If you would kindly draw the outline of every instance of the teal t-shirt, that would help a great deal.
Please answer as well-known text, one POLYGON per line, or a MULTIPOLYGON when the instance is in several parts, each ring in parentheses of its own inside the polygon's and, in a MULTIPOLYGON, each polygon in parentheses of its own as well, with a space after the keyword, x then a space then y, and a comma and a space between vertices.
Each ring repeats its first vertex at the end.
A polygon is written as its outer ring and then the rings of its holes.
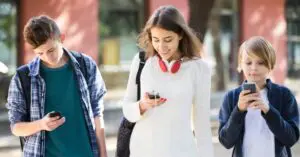
POLYGON ((85 119, 84 116, 83 109, 80 102, 79 88, 78 87, 75 76, 74 71, 69 60, 64 66, 57 68, 49 68, 41 64, 41 75, 45 81, 46 85, 45 115, 46 114, 52 111, 59 111, 66 119, 65 123, 51 132, 46 132, 46 157, 92 157, 93 155, 85 119))

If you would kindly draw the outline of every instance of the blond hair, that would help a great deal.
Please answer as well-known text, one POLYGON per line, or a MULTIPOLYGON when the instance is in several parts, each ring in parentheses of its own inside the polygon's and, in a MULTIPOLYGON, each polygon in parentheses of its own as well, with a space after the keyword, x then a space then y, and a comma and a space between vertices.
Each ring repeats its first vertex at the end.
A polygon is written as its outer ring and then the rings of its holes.
POLYGON ((271 70, 274 68, 276 60, 276 56, 275 51, 271 44, 267 40, 260 36, 255 36, 253 37, 252 37, 247 40, 240 46, 238 58, 238 71, 241 72, 242 53, 247 53, 247 55, 251 56, 255 55, 254 56, 258 57, 263 60, 263 64, 270 70, 271 70))

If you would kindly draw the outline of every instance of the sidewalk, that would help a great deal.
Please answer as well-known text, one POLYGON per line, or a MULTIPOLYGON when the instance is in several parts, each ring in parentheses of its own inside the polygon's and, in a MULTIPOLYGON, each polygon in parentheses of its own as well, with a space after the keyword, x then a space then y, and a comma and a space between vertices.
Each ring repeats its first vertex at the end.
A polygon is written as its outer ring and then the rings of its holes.
MULTIPOLYGON (((0 156, 3 157, 20 157, 21 155, 20 147, 18 138, 13 136, 1 137, 0 135, 0 156)), ((219 143, 217 138, 215 135, 212 139, 214 147, 214 156, 217 157, 230 157, 231 155, 232 149, 227 150, 219 143)), ((108 136, 107 138, 106 136, 106 141, 107 147, 108 157, 115 157, 116 140, 116 136, 108 136)), ((292 149, 292 151, 293 157, 300 157, 300 144, 296 144, 292 149)))

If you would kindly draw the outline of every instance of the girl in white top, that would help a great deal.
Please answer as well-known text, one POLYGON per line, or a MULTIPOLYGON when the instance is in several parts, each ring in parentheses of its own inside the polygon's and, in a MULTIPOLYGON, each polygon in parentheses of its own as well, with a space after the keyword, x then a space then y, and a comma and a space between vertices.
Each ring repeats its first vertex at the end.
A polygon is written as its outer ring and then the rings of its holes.
POLYGON ((140 47, 146 52, 146 62, 140 78, 141 84, 141 92, 142 98, 136 102, 137 94, 137 87, 135 80, 139 65, 139 59, 138 55, 135 56, 132 64, 126 93, 123 104, 123 112, 125 117, 131 122, 136 122, 130 141, 130 157, 213 157, 213 150, 210 119, 210 105, 211 71, 207 64, 201 58, 201 44, 199 40, 187 25, 182 16, 177 9, 171 6, 162 6, 155 11, 146 24, 145 28, 138 38, 140 47), (159 99, 150 99, 148 94, 153 91, 158 92, 160 97, 159 99), (194 135, 192 128, 192 123, 194 127, 194 135))

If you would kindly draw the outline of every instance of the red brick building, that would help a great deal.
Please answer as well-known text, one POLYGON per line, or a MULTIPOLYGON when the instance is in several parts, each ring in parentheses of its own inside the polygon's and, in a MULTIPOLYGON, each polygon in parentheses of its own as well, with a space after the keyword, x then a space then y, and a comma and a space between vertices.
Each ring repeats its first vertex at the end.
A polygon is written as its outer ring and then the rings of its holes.
MULTIPOLYGON (((46 14, 55 19, 61 29, 66 35, 65 45, 69 48, 82 51, 93 57, 99 64, 105 64, 118 66, 120 64, 128 65, 128 62, 135 52, 135 37, 145 21, 148 17, 158 6, 169 4, 173 5, 179 9, 187 20, 189 19, 189 13, 188 0, 145 0, 137 4, 127 0, 122 1, 112 0, 59 0, 2 0, 0 4, 0 25, 4 25, 5 21, 10 21, 11 27, 0 27, 0 48, 3 52, 0 56, 0 61, 12 65, 22 64, 28 62, 34 55, 28 48, 23 40, 22 31, 26 22, 30 17, 42 14, 46 14), (114 25, 119 28, 118 22, 122 23, 121 19, 125 23, 132 23, 134 28, 136 29, 134 33, 126 31, 117 33, 113 33, 117 28, 109 30, 114 25), (107 12, 107 20, 109 25, 102 25, 101 18, 107 12), (1 39, 1 32, 5 34, 1 39), (109 62, 109 60, 117 60, 114 62, 109 62), (117 21, 110 20, 117 19, 117 21), (98 56, 100 53, 100 60, 98 56), (15 42, 9 42, 10 40, 15 42)), ((295 0, 287 0, 287 6, 284 0, 226 0, 231 6, 224 9, 220 12, 224 20, 224 26, 231 25, 228 32, 231 41, 225 40, 227 43, 236 42, 239 44, 244 40, 254 35, 262 35, 272 43, 277 52, 277 64, 272 75, 276 82, 282 83, 287 76, 288 70, 288 65, 292 67, 292 73, 296 73, 300 68, 300 49, 299 42, 300 30, 293 30, 300 27, 300 23, 296 20, 300 13, 294 16, 293 8, 300 8, 300 3, 295 0), (231 22, 226 21, 227 17, 231 22), (231 38, 235 36, 239 38, 231 38), (285 12, 288 12, 286 17, 285 12)), ((224 51, 225 56, 236 52, 229 48, 227 55, 224 51)))

